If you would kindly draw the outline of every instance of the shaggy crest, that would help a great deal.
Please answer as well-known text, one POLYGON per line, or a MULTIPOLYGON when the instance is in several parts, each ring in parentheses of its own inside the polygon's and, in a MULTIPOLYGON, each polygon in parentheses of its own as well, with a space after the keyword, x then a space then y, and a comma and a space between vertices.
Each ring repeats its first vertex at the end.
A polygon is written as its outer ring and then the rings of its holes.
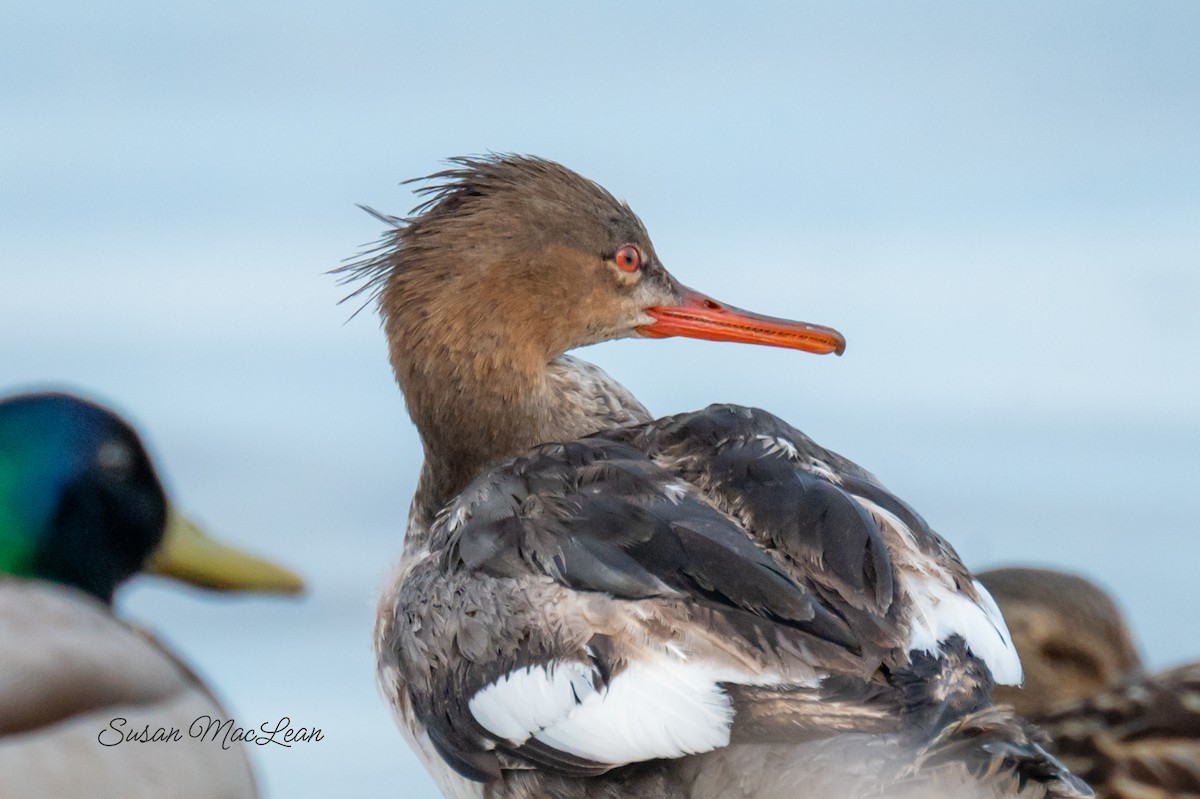
POLYGON ((539 157, 513 154, 490 154, 485 156, 461 156, 448 159, 452 167, 429 175, 403 181, 402 185, 419 184, 413 191, 421 200, 404 218, 385 214, 367 206, 358 206, 389 227, 381 239, 367 246, 361 254, 330 273, 338 275, 338 284, 355 287, 341 302, 364 299, 351 318, 377 300, 394 271, 405 267, 405 252, 420 248, 420 241, 427 236, 433 237, 452 220, 465 221, 495 200, 511 202, 513 208, 524 207, 534 214, 544 213, 549 208, 591 208, 611 221, 636 217, 627 204, 619 200, 602 186, 553 161, 539 157), (542 201, 542 207, 529 207, 530 196, 542 201))

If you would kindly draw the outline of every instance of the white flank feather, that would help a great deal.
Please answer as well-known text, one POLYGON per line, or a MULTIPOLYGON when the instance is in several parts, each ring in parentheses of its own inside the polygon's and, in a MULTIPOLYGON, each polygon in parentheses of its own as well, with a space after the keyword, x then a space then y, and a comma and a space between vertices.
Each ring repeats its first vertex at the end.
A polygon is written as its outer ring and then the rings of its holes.
POLYGON ((470 699, 468 707, 475 719, 489 732, 518 744, 524 743, 534 733, 565 718, 578 706, 579 702, 596 693, 593 685, 594 669, 576 661, 564 661, 547 666, 537 665, 510 672, 478 692, 470 699))
POLYGON ((728 744, 734 714, 730 698, 718 684, 718 674, 711 668, 663 656, 650 662, 634 662, 614 679, 607 691, 590 695, 567 718, 538 732, 535 736, 538 740, 561 751, 601 763, 617 765, 659 758, 674 758, 718 748, 728 744))
POLYGON ((734 715, 732 702, 720 683, 767 685, 779 682, 778 675, 748 673, 691 660, 677 647, 669 646, 661 653, 631 663, 600 690, 593 688, 594 669, 578 662, 563 662, 551 667, 536 666, 511 672, 477 693, 468 704, 473 717, 487 730, 518 745, 532 738, 560 751, 603 764, 617 765, 661 758, 675 758, 727 746, 734 715))

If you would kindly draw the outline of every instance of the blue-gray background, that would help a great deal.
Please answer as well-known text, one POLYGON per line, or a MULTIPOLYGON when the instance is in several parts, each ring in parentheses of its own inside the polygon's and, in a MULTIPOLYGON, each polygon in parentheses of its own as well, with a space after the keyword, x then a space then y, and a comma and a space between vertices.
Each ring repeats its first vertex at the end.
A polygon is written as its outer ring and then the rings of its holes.
POLYGON ((213 598, 148 580, 124 593, 121 610, 163 633, 221 689, 242 722, 290 718, 324 729, 323 743, 253 753, 270 797, 434 795, 375 695, 370 639, 374 599, 396 554, 420 456, 372 315, 350 321, 329 270, 381 231, 355 202, 403 213, 414 199, 397 181, 433 171, 446 156, 492 150, 536 153, 563 161, 624 196, 645 219, 661 256, 683 281, 744 307, 837 326, 850 340, 844 359, 689 341, 623 341, 587 351, 661 414, 725 400, 764 405, 871 469, 924 513, 973 566, 1022 561, 1070 567, 1097 577, 1120 596, 1152 665, 1200 656, 1200 526, 1196 513, 1200 449, 1200 7, 1192 3, 816 4, 577 4, 222 3, 133 1, 117 3, 15 3, 0 10, 0 380, 4 386, 69 385, 114 402, 141 425, 181 503, 217 531, 294 565, 311 581, 304 602, 213 598))

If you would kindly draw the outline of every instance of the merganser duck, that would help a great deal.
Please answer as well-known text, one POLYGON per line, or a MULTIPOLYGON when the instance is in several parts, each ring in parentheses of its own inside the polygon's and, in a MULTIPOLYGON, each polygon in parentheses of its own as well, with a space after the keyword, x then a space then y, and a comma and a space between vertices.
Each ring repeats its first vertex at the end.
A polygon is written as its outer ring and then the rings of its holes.
POLYGON ((244 748, 191 738, 189 728, 198 718, 230 719, 201 679, 150 634, 123 622, 112 614, 111 603, 116 586, 143 570, 214 589, 297 593, 303 586, 297 575, 210 539, 171 506, 135 430, 109 410, 67 394, 37 394, 0 400, 0 796, 10 799, 247 799, 258 795, 244 748))
POLYGON ((380 602, 375 641, 380 689, 441 789, 450 797, 595 797, 1090 796, 1088 788, 1031 739, 1021 721, 990 703, 992 683, 1019 683, 1021 668, 1000 612, 947 543, 871 475, 766 411, 727 404, 655 420, 632 395, 597 367, 565 354, 570 349, 615 338, 683 336, 841 354, 845 341, 835 330, 746 312, 684 287, 666 271, 639 217, 604 188, 551 161, 521 155, 455 159, 452 168, 431 176, 410 219, 378 215, 392 228, 378 247, 340 270, 381 312, 393 369, 424 445, 425 461, 411 509, 398 574, 380 602))
POLYGON ((1103 590, 1083 577, 1045 569, 1004 567, 978 575, 1001 606, 1026 669, 1025 687, 996 690, 996 701, 1014 704, 1018 712, 1044 729, 1052 740, 1052 749, 1104 799, 1190 799, 1200 796, 1200 661, 1157 673, 1146 673, 1131 634, 1116 604, 1103 590))

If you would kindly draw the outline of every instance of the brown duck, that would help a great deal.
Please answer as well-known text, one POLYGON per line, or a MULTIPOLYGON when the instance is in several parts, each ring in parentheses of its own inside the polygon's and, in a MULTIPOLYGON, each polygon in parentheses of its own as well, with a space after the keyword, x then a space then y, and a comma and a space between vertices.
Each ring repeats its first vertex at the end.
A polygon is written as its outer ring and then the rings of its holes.
POLYGON ((1022 722, 989 702, 993 683, 1020 681, 1019 661, 997 607, 942 538, 870 474, 764 410, 728 405, 657 419, 603 371, 565 352, 615 338, 683 336, 841 354, 845 340, 832 329, 748 313, 684 287, 666 271, 640 219, 608 191, 558 164, 528 156, 459 159, 424 189, 426 201, 407 219, 381 217, 393 228, 378 248, 344 271, 379 303, 394 371, 424 444, 425 463, 413 502, 398 574, 381 601, 377 627, 378 680, 404 731, 447 796, 506 797, 1089 796, 1089 790, 1027 735, 1022 722))
POLYGON ((1025 667, 1025 687, 997 689, 995 701, 1011 703, 1022 715, 1038 724, 1053 738, 1053 750, 1104 799, 1195 799, 1200 796, 1200 662, 1153 674, 1145 673, 1130 632, 1116 604, 1103 590, 1081 577, 1043 569, 1005 568, 979 574, 1002 608, 1025 667))

